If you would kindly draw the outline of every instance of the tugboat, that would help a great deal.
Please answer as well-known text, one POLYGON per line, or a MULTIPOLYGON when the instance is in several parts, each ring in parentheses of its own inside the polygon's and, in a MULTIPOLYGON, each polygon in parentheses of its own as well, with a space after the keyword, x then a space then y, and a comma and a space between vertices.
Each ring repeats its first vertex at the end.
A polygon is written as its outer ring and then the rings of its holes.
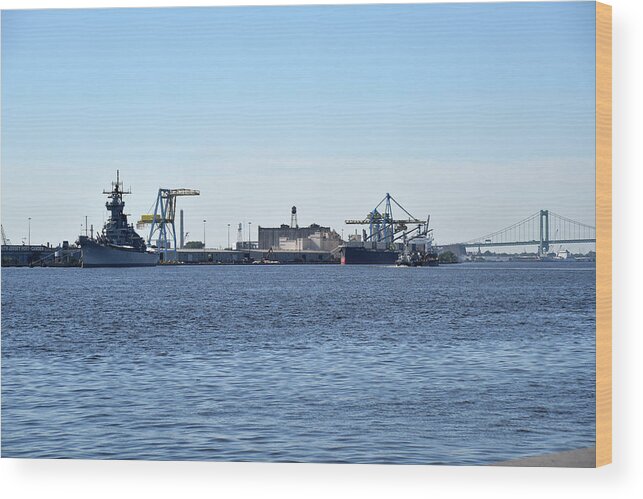
POLYGON ((423 266, 438 266, 438 258, 436 253, 432 251, 409 251, 405 249, 400 255, 396 262, 397 267, 398 266, 418 267, 423 266))
POLYGON ((101 232, 96 237, 84 235, 79 236, 77 243, 81 249, 81 257, 82 267, 133 267, 154 266, 159 263, 159 254, 147 247, 142 237, 135 232, 133 225, 128 223, 127 215, 123 211, 125 204, 123 200, 123 195, 132 193, 124 190, 117 170, 117 181, 112 183, 112 191, 103 191, 108 197, 106 207, 110 215, 101 232))

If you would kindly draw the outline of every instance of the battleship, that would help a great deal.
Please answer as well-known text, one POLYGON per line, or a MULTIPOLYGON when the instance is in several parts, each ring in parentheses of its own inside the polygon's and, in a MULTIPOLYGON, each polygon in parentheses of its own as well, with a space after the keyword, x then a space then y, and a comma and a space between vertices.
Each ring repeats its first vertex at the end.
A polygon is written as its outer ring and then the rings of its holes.
POLYGON ((118 170, 117 172, 117 181, 113 182, 111 191, 103 191, 108 197, 106 207, 110 215, 101 232, 94 239, 93 230, 91 237, 86 234, 80 236, 77 243, 81 249, 81 267, 131 267, 154 266, 159 263, 159 253, 147 248, 144 239, 136 233, 132 225, 128 223, 127 215, 123 211, 125 205, 122 195, 131 194, 131 191, 124 191, 118 170))

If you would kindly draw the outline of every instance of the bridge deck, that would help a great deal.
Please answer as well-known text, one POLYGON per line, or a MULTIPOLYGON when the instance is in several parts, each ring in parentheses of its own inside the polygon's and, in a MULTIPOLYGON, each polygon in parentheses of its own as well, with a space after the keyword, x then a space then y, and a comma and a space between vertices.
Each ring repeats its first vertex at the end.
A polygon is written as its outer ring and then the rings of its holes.
MULTIPOLYGON (((528 241, 495 242, 480 242, 458 243, 466 247, 488 247, 511 246, 540 245, 542 241, 536 240, 532 240, 528 241)), ((597 239, 553 239, 542 242, 550 245, 563 244, 588 243, 595 243, 597 239)))

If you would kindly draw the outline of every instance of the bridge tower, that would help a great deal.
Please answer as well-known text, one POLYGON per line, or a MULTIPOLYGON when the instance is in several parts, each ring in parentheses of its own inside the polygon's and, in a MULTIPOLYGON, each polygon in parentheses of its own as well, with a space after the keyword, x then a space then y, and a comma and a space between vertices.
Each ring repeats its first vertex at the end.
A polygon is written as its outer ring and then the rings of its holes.
POLYGON ((549 234, 549 210, 540 210, 540 230, 539 251, 539 255, 544 255, 549 252, 549 243, 550 239, 549 234))
POLYGON ((462 243, 468 248, 475 248, 480 252, 482 247, 509 247, 536 246, 539 257, 546 256, 553 245, 596 243, 595 227, 567 218, 549 210, 543 209, 534 213, 528 217, 518 222, 489 234, 462 243))

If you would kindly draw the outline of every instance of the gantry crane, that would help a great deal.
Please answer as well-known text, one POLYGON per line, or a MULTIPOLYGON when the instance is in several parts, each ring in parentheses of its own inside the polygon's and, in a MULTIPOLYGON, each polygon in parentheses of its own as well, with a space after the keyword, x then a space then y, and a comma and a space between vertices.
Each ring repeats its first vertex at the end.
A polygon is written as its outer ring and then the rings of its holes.
POLYGON ((137 223, 137 228, 141 228, 146 225, 150 225, 150 229, 147 241, 148 245, 153 246, 155 241, 156 246, 163 256, 163 260, 166 261, 172 252, 171 259, 176 260, 177 241, 175 227, 176 198, 180 196, 197 196, 201 194, 198 190, 181 188, 175 189, 160 188, 158 192, 153 215, 146 214, 141 216, 141 219, 137 223))
POLYGON ((418 219, 412 215, 403 207, 387 192, 386 195, 374 209, 369 213, 365 219, 355 220, 345 220, 345 224, 362 225, 369 225, 369 232, 363 231, 363 240, 369 242, 377 242, 386 243, 387 246, 391 246, 396 242, 402 239, 404 243, 420 237, 429 237, 432 230, 428 228, 430 219, 429 215, 426 220, 418 219), (403 211, 408 218, 404 218, 398 219, 394 218, 392 207, 393 204, 403 211), (382 205, 384 205, 384 211, 380 212, 382 205), (409 225, 414 225, 416 226, 409 229, 409 225))
POLYGON ((2 241, 2 245, 10 245, 11 243, 7 237, 6 236, 4 229, 4 228, 0 223, 1 235, 2 241))

